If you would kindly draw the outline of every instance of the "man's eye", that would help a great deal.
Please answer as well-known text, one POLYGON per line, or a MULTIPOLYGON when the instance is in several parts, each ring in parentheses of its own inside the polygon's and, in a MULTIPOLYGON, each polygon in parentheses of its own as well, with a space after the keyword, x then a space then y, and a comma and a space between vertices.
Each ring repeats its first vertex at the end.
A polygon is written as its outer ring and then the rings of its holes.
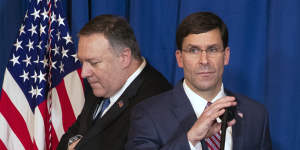
POLYGON ((93 66, 97 65, 97 64, 101 62, 91 62, 90 64, 93 66))
POLYGON ((214 53, 218 52, 218 49, 216 48, 211 48, 207 49, 207 52, 210 53, 214 53))
POLYGON ((200 50, 196 48, 192 48, 188 51, 190 51, 190 53, 198 53, 199 51, 200 50))

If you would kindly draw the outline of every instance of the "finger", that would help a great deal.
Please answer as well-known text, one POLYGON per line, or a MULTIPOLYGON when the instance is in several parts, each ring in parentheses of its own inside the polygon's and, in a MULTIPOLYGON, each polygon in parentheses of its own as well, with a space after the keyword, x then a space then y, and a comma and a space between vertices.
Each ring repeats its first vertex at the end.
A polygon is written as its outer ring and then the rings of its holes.
POLYGON ((75 147, 79 142, 81 139, 78 140, 73 143, 74 145, 74 149, 75 147))
POLYGON ((68 150, 73 150, 76 146, 80 140, 80 139, 74 142, 70 145, 69 144, 68 150))
POLYGON ((216 119, 217 118, 224 114, 225 110, 226 109, 222 109, 215 112, 211 113, 209 113, 209 112, 205 114, 203 112, 203 116, 204 115, 208 118, 210 118, 208 119, 212 122, 214 122, 216 119))
POLYGON ((231 96, 225 96, 220 98, 214 103, 222 103, 228 101, 234 101, 237 99, 235 97, 231 96))
POLYGON ((208 131, 206 137, 206 138, 210 137, 214 135, 221 130, 221 124, 219 123, 215 122, 208 131))
POLYGON ((230 126, 233 126, 236 122, 236 120, 234 119, 232 120, 227 123, 229 127, 230 126))
POLYGON ((232 102, 236 102, 236 101, 235 97, 230 96, 226 96, 224 97, 223 97, 219 99, 211 105, 209 106, 214 106, 214 105, 218 106, 224 104, 228 104, 229 103, 230 104, 232 102))
POLYGON ((225 96, 219 99, 211 105, 206 108, 211 108, 217 106, 219 106, 223 104, 231 104, 231 102, 236 102, 235 99, 235 97, 229 96, 225 96))
POLYGON ((213 133, 214 134, 220 131, 221 129, 221 123, 216 122, 212 125, 212 129, 213 133))
POLYGON ((235 101, 229 101, 225 102, 213 104, 206 108, 203 113, 208 114, 206 115, 211 116, 213 114, 214 114, 219 111, 228 107, 235 106, 237 105, 237 102, 235 101))

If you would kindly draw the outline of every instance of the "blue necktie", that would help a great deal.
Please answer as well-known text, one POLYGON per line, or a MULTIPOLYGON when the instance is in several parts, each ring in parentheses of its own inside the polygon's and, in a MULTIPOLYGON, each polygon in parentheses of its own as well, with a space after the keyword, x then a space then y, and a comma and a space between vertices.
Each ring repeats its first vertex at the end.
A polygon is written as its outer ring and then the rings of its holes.
POLYGON ((96 111, 95 109, 94 117, 93 115, 94 120, 96 120, 101 116, 105 109, 109 106, 110 102, 110 99, 104 99, 99 113, 97 113, 100 105, 98 105, 96 111))

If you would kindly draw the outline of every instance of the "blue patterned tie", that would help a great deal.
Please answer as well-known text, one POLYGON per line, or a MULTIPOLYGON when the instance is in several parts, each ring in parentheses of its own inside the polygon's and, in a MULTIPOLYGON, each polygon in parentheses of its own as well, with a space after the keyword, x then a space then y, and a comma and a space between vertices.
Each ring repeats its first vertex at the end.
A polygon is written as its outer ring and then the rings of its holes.
POLYGON ((100 117, 103 115, 102 114, 107 107, 108 107, 110 103, 110 99, 108 98, 109 99, 104 99, 102 104, 101 109, 99 113, 97 113, 99 108, 99 106, 97 106, 97 110, 96 108, 95 112, 93 117, 95 121, 96 120, 100 117))

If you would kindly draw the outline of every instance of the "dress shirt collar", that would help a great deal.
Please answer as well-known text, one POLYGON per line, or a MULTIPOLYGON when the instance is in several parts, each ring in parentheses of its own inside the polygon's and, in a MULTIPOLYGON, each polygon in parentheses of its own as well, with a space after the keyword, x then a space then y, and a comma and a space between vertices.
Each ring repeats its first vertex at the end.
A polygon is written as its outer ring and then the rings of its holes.
MULTIPOLYGON (((189 99, 196 114, 197 118, 201 115, 204 110, 206 106, 208 101, 206 100, 202 97, 197 94, 186 84, 185 79, 183 82, 183 88, 188 98, 189 99)), ((225 94, 224 89, 223 84, 223 82, 220 90, 217 95, 213 98, 211 102, 213 103, 220 98, 225 96, 225 94)))
POLYGON ((110 98, 110 104, 107 108, 102 114, 102 117, 110 108, 120 97, 127 88, 134 80, 138 75, 142 72, 146 65, 146 61, 143 57, 142 59, 142 63, 136 71, 129 77, 125 83, 118 92, 117 92, 112 96, 110 98))

